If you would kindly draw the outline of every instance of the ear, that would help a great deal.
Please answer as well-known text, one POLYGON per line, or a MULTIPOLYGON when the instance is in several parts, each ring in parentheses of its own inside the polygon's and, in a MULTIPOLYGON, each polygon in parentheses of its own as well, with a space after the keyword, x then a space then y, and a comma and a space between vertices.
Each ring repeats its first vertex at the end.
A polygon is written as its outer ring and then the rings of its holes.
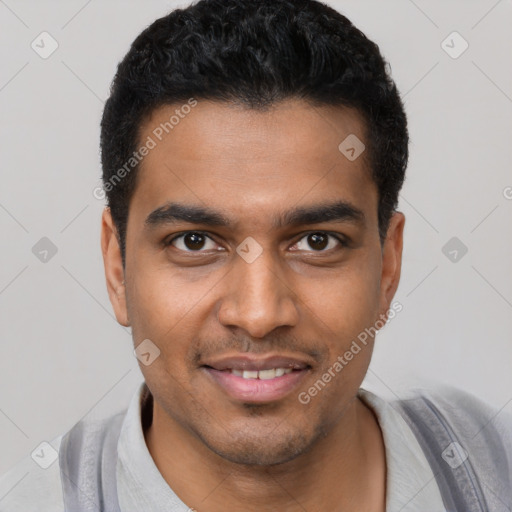
POLYGON ((405 222, 405 217, 403 213, 395 211, 391 218, 382 250, 382 268, 380 288, 380 313, 386 317, 393 298, 398 287, 401 271, 401 267, 403 244, 403 234, 405 222))
POLYGON ((128 314, 126 304, 126 291, 124 283, 124 272, 119 242, 117 236, 117 231, 111 215, 110 208, 106 207, 102 216, 101 239, 101 243, 108 294, 116 316, 117 321, 122 325, 126 327, 130 325, 128 318, 128 314))

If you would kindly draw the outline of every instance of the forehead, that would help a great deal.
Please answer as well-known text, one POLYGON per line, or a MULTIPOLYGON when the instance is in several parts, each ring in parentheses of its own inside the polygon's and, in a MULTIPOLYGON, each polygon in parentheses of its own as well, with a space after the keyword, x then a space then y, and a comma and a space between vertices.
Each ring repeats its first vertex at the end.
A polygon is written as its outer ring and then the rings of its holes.
POLYGON ((365 144, 365 124, 358 112, 349 108, 314 107, 300 100, 288 100, 264 111, 254 110, 228 103, 199 100, 195 106, 187 108, 177 104, 163 106, 153 111, 150 117, 143 122, 139 134, 139 145, 152 146, 139 166, 136 189, 130 206, 130 217, 145 218, 151 211, 172 201, 209 207, 234 220, 243 217, 255 224, 262 223, 275 224, 275 213, 285 211, 290 207, 343 200, 355 205, 369 217, 376 217, 377 192, 368 167, 366 150, 352 162, 339 148, 341 142, 355 137, 365 144))

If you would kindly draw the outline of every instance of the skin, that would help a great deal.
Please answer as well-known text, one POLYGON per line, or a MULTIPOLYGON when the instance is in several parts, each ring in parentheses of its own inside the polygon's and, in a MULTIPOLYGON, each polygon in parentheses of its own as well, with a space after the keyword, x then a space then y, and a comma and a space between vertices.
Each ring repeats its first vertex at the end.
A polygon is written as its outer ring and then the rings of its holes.
MULTIPOLYGON (((127 229, 126 266, 124 270, 115 228, 108 207, 102 217, 102 246, 108 291, 119 324, 131 325, 135 346, 149 338, 160 350, 160 355, 150 366, 139 365, 154 399, 153 422, 145 433, 147 447, 165 480, 185 503, 199 512, 228 510, 265 511, 385 511, 386 462, 382 434, 375 415, 356 395, 369 366, 374 338, 306 405, 297 400, 299 392, 308 390, 350 346, 359 334, 386 314, 399 283, 405 216, 395 211, 382 247, 378 236, 377 189, 370 176, 365 153, 351 163, 337 148, 350 133, 365 141, 365 124, 355 109, 313 106, 303 101, 289 99, 262 113, 230 104, 203 100, 144 158, 130 206, 127 229), (259 405, 229 398, 199 365, 208 358, 243 353, 297 356, 312 364, 298 388, 280 400, 259 405), (365 223, 341 221, 274 228, 273 217, 299 206, 319 205, 342 199, 364 211, 365 223), (228 228, 182 222, 148 229, 143 222, 152 211, 170 201, 209 207, 232 219, 235 226, 228 228), (248 235, 261 245, 263 253, 249 265, 235 250, 248 235), (307 241, 309 232, 327 232, 349 238, 346 247, 329 237, 329 245, 321 250, 307 241), (207 232, 203 247, 186 244, 183 237, 166 246, 164 242, 189 230, 207 232)), ((169 119, 177 105, 160 107, 141 125, 140 140, 144 142, 158 124, 169 119)))

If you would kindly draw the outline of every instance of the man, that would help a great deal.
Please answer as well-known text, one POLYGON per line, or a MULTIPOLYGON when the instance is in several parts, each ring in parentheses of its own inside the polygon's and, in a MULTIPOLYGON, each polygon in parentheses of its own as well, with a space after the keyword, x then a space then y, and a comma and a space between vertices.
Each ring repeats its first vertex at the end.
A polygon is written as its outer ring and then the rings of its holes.
POLYGON ((462 391, 449 388, 390 403, 360 387, 369 365, 377 331, 398 307, 392 301, 399 282, 405 217, 395 209, 407 162, 408 135, 402 103, 377 46, 335 10, 315 1, 203 0, 154 22, 138 37, 119 66, 103 116, 101 137, 103 178, 109 204, 102 217, 102 247, 109 295, 119 324, 130 327, 144 380, 126 411, 101 422, 83 421, 53 443, 59 451, 58 462, 15 487, 0 503, 1 511, 255 511, 511 511, 512 420, 462 391))

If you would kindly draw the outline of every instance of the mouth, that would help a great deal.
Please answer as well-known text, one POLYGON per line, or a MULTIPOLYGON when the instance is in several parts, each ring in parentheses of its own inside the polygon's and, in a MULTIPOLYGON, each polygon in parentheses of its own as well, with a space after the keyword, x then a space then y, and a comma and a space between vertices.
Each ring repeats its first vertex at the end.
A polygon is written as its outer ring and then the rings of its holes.
POLYGON ((215 361, 209 361, 201 367, 214 384, 230 397, 239 401, 255 403, 266 403, 273 402, 283 399, 299 386, 301 382, 311 370, 312 366, 308 361, 284 356, 277 356, 258 359, 245 356, 238 356, 215 361))

